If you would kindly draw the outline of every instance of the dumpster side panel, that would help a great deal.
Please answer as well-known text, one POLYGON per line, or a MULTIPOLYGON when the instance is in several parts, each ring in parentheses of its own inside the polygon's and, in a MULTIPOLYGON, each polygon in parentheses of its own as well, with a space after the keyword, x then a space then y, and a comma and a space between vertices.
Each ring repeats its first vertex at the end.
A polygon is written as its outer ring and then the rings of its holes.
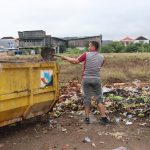
POLYGON ((56 102, 58 95, 58 69, 56 63, 30 63, 26 64, 8 64, 0 65, 0 80, 3 82, 0 82, 0 126, 3 126, 9 124, 29 118, 46 113, 51 109, 56 102))
POLYGON ((8 121, 9 123, 9 120, 13 120, 13 119, 21 117, 25 110, 26 110, 28 103, 28 101, 29 97, 28 96, 26 97, 21 97, 13 99, 9 99, 1 101, 0 102, 0 127, 3 121, 6 121, 4 122, 8 121))
POLYGON ((0 94, 3 94, 12 93, 16 91, 23 91, 28 89, 28 69, 26 68, 5 68, 1 71, 0 76, 0 94))

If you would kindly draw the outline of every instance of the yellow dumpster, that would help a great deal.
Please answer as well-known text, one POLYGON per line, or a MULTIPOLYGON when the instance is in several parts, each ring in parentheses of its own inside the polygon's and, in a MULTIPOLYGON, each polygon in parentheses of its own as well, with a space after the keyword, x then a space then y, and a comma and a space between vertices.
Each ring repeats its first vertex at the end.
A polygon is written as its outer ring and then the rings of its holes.
POLYGON ((32 118, 32 117, 46 113, 52 109, 56 102, 58 97, 58 67, 56 63, 54 62, 50 62, 52 63, 1 63, 0 66, 0 127, 16 122, 20 121, 24 119, 32 118))

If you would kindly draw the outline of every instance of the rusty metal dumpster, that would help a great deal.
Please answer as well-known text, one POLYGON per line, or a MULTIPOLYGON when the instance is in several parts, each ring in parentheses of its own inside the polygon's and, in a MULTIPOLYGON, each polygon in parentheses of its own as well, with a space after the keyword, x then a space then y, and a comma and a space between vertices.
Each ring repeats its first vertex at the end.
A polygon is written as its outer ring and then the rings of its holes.
POLYGON ((58 97, 58 67, 56 63, 56 62, 47 63, 42 63, 1 63, 0 66, 0 127, 26 119, 30 118, 46 113, 52 109, 56 102, 58 97))

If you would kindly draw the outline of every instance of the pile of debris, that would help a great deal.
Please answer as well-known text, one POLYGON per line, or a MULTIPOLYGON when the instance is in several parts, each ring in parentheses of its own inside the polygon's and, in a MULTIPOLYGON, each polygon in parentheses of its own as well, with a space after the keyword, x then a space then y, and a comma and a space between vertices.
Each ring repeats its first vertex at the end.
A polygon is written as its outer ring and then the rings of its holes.
POLYGON ((111 86, 105 86, 103 92, 104 90, 104 95, 106 98, 106 105, 108 102, 108 106, 109 112, 115 112, 120 113, 127 116, 137 116, 141 117, 148 116, 150 113, 150 83, 142 83, 138 80, 136 80, 131 83, 116 83, 111 86))
MULTIPOLYGON (((113 113, 125 116, 131 118, 135 116, 141 117, 145 117, 150 115, 150 83, 142 83, 138 80, 136 80, 131 83, 115 83, 111 85, 105 85, 103 88, 103 94, 105 99, 105 103, 108 111, 110 112, 108 113, 113 113)), ((81 89, 81 85, 79 81, 74 79, 66 84, 66 85, 62 86, 60 90, 60 96, 58 102, 54 108, 53 112, 53 116, 55 117, 59 117, 62 113, 67 112, 78 112, 83 110, 83 95, 81 89)), ((96 101, 92 97, 92 110, 93 114, 98 114, 99 112, 96 105, 96 101)))
POLYGON ((81 92, 81 85, 78 80, 71 80, 73 81, 69 81, 68 83, 61 87, 61 88, 59 92, 60 92, 60 96, 58 101, 56 105, 53 109, 53 116, 55 117, 59 117, 62 113, 67 112, 75 111, 79 111, 83 110, 83 96, 81 92))

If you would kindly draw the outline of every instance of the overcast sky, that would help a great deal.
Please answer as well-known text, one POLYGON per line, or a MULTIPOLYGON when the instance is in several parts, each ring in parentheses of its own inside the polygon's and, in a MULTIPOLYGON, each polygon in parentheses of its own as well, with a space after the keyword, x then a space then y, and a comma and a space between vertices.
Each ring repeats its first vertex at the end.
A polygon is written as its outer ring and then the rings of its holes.
POLYGON ((89 36, 102 34, 104 39, 120 39, 126 36, 136 37, 142 35, 150 39, 150 0, 0 0, 0 38, 4 36, 11 36, 18 37, 18 31, 31 30, 45 30, 47 34, 54 36, 60 37, 77 36, 89 36))

